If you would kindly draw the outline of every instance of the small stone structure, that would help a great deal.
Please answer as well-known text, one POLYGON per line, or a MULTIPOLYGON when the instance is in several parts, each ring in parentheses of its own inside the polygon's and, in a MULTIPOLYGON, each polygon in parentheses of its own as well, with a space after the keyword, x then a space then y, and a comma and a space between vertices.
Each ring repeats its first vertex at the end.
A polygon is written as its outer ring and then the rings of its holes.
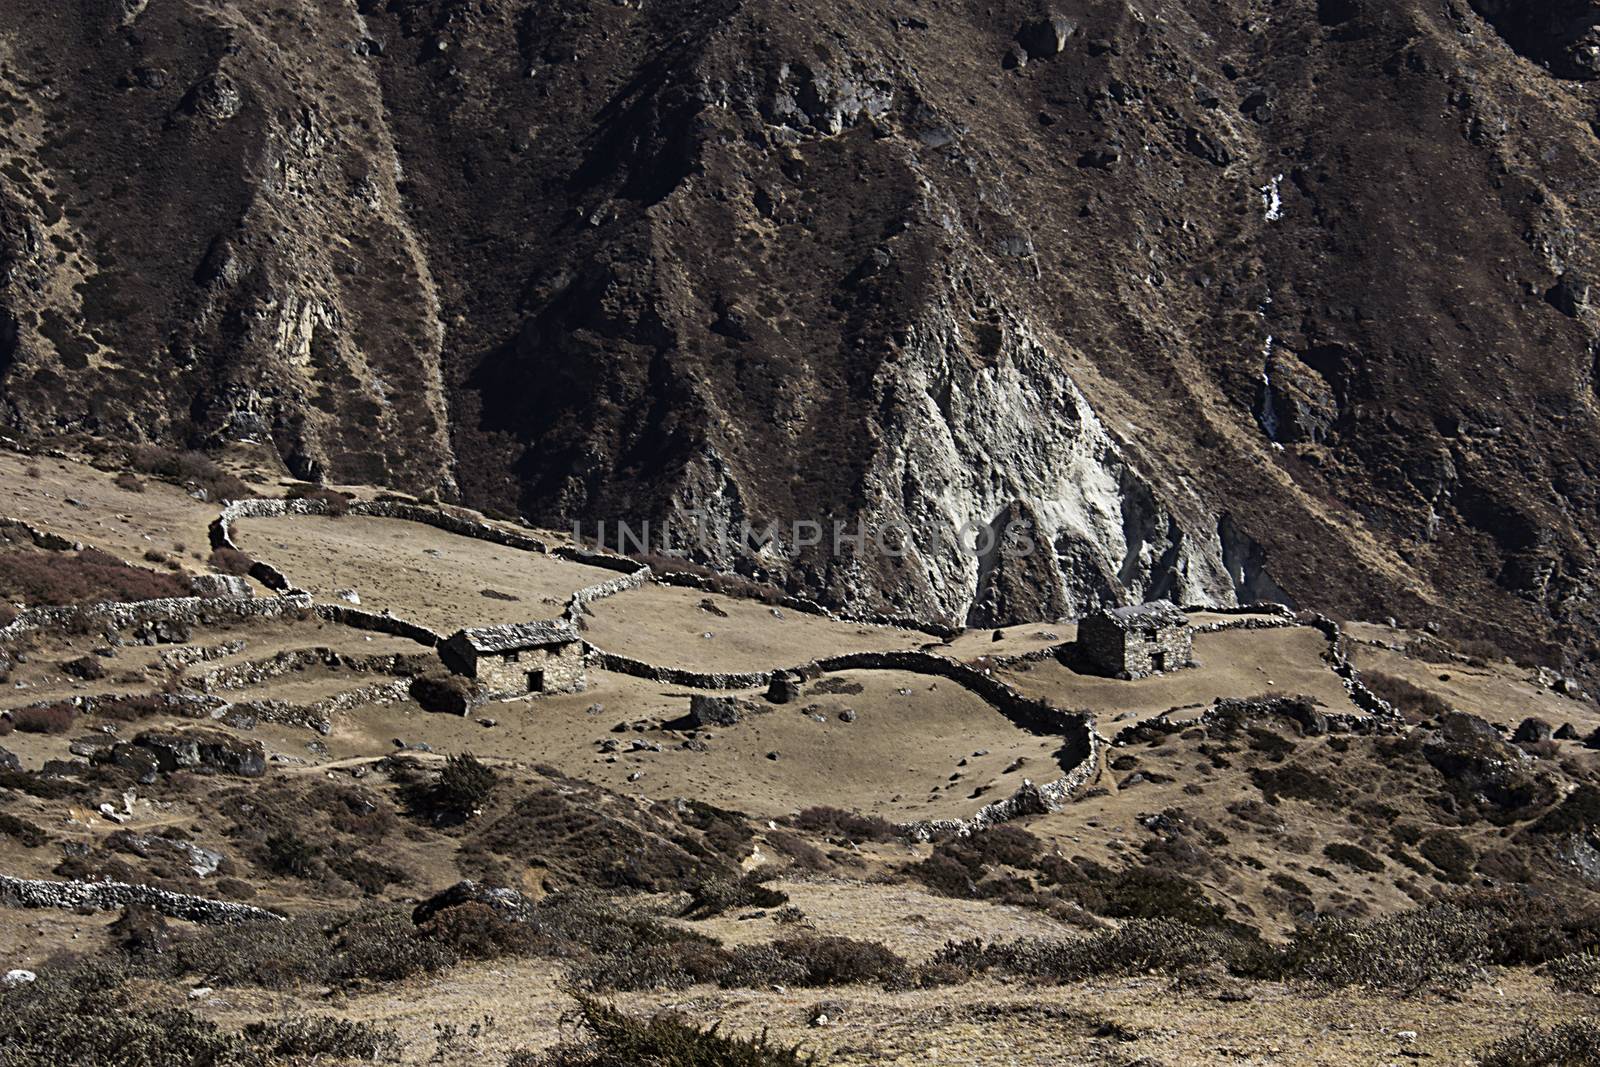
POLYGON ((1191 664, 1193 637, 1187 616, 1173 604, 1165 601, 1094 612, 1079 623, 1078 644, 1088 661, 1107 676, 1132 679, 1186 667, 1191 664))
POLYGON ((460 630, 439 645, 439 656, 448 670, 477 681, 488 699, 506 699, 533 694, 583 691, 587 686, 584 649, 575 627, 567 620, 560 620, 460 630))

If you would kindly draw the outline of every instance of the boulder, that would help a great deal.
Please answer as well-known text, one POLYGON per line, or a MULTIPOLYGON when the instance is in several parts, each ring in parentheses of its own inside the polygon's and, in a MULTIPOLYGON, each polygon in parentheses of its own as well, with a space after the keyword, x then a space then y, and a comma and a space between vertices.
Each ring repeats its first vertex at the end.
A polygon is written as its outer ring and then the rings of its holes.
POLYGON ((1559 740, 1576 740, 1580 736, 1571 723, 1566 723, 1556 729, 1553 735, 1554 739, 1559 740))
POLYGON ((19 772, 21 769, 21 764, 19 758, 12 752, 0 746, 0 770, 6 771, 19 772))
POLYGON ((187 624, 178 620, 151 620, 142 623, 134 629, 132 636, 136 643, 144 645, 169 644, 183 644, 191 641, 191 631, 187 624))
POLYGON ((247 580, 241 576, 220 574, 201 574, 191 578, 191 591, 197 596, 204 597, 246 599, 253 597, 252 590, 247 580))
POLYGON ((263 776, 265 769, 265 752, 260 742, 246 740, 215 730, 144 731, 134 739, 134 745, 146 750, 154 756, 161 771, 167 773, 181 769, 251 778, 263 776))
POLYGON ((787 704, 799 700, 802 694, 800 680, 790 672, 779 672, 773 676, 766 693, 766 699, 770 702, 776 704, 787 704))
POLYGON ((1513 741, 1519 743, 1537 743, 1551 740, 1554 735, 1553 727, 1547 722, 1536 717, 1530 717, 1523 720, 1518 726, 1513 736, 1513 741))
POLYGON ((129 772, 138 784, 152 784, 158 779, 161 769, 160 762, 155 753, 148 749, 129 743, 118 743, 101 756, 108 762, 129 772))
POLYGON ((421 925, 442 911, 469 904, 479 904, 489 908, 502 918, 517 921, 527 921, 532 917, 533 905, 523 894, 511 889, 488 886, 471 880, 463 880, 436 894, 415 907, 412 918, 415 924, 421 925))
POLYGON ((730 727, 739 723, 743 717, 737 701, 733 698, 702 695, 697 694, 691 697, 691 704, 689 718, 692 725, 697 728, 716 727, 730 727))

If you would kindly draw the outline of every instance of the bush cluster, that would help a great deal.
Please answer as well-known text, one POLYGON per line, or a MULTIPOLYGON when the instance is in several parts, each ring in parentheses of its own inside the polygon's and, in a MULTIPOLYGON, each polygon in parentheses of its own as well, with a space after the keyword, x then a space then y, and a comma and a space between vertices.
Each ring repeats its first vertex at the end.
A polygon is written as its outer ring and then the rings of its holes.
POLYGON ((582 1037, 542 1053, 522 1053, 511 1057, 507 1067, 635 1067, 644 1063, 656 1067, 806 1067, 816 1061, 795 1049, 772 1045, 765 1033, 754 1039, 724 1036, 717 1025, 705 1029, 677 1015, 664 1013, 645 1018, 634 1018, 595 998, 576 993, 577 1009, 569 1018, 581 1028, 582 1037))
POLYGON ((48 705, 21 708, 11 712, 11 720, 15 729, 26 733, 45 734, 62 734, 70 731, 78 716, 77 709, 70 703, 57 703, 48 705))
POLYGON ((1362 671, 1360 678, 1368 689, 1414 721, 1439 717, 1451 711, 1449 703, 1433 693, 1397 676, 1377 671, 1362 671))
POLYGON ((1487 1045, 1476 1053, 1477 1067, 1569 1067, 1600 1062, 1600 1022, 1588 1016, 1559 1023, 1549 1028, 1530 1026, 1519 1033, 1487 1045))
POLYGON ((248 486, 237 477, 227 472, 205 454, 194 451, 182 451, 155 445, 135 445, 127 451, 126 462, 133 470, 202 491, 206 500, 218 502, 246 498, 253 494, 248 486))
POLYGON ((109 554, 93 548, 88 548, 76 553, 15 550, 0 552, 0 600, 19 601, 30 606, 56 606, 109 601, 132 601, 185 596, 189 593, 188 581, 180 576, 131 566, 109 554))
POLYGON ((183 1009, 154 1009, 137 1002, 126 986, 127 971, 101 963, 42 975, 35 981, 0 990, 0 1067, 25 1067, 45 1063, 71 1064, 75 1067, 129 1067, 136 1064, 208 1064, 217 1067, 261 1067, 280 1062, 370 1061, 399 1047, 395 1033, 348 1020, 311 1016, 252 1024, 239 1031, 228 1031, 183 1009))

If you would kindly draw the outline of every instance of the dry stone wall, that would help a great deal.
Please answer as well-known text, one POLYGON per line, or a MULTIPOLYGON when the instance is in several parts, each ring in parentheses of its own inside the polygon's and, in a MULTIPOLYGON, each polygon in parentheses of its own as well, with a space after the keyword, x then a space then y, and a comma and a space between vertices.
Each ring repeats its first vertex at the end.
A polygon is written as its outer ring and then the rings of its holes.
POLYGON ((131 602, 108 602, 99 604, 33 608, 20 613, 15 621, 0 630, 0 642, 45 629, 125 628, 151 622, 178 622, 201 625, 211 622, 261 618, 277 618, 313 610, 311 598, 305 594, 292 594, 286 597, 245 599, 221 597, 168 598, 131 602))
POLYGON ((53 551, 81 551, 85 546, 81 543, 41 529, 21 519, 0 516, 0 529, 24 536, 37 547, 53 551))
POLYGON ((75 911, 119 910, 130 904, 148 905, 167 917, 205 925, 239 925, 261 921, 281 922, 283 917, 267 910, 251 906, 162 890, 151 886, 112 882, 99 882, 28 880, 0 874, 0 904, 22 908, 47 908, 75 911))

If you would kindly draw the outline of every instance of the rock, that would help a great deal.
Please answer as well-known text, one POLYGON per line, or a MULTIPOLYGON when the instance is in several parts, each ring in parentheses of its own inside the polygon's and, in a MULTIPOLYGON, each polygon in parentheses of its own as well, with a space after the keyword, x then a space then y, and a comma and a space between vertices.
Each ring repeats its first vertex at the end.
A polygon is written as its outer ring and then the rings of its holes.
POLYGON ((161 769, 160 762, 155 753, 130 743, 117 743, 103 756, 107 761, 128 771, 138 784, 152 784, 158 779, 161 769))
POLYGON ((10 988, 36 981, 37 976, 34 972, 23 969, 14 969, 5 973, 0 979, 0 985, 10 988))
POLYGON ((92 734, 75 739, 69 743, 68 750, 71 754, 83 757, 94 761, 110 754, 108 750, 116 744, 114 737, 103 734, 92 734))
POLYGON ((191 590, 195 596, 243 599, 251 598, 253 594, 248 580, 240 576, 217 574, 194 575, 190 580, 191 590))
POLYGON ((853 723, 857 721, 857 713, 852 709, 846 708, 839 712, 838 717, 841 722, 848 723, 853 723))
POLYGON ((170 731, 147 731, 136 736, 133 744, 154 754, 162 771, 166 773, 179 769, 188 769, 251 778, 263 776, 266 764, 264 749, 259 742, 243 740, 219 731, 207 730, 174 730, 170 731))
POLYGON ((1579 735, 1577 731, 1571 723, 1565 723, 1554 731, 1553 738, 1557 740, 1574 740, 1578 739, 1579 735))
POLYGON ((97 657, 85 656, 62 663, 59 668, 68 676, 82 680, 90 681, 103 679, 108 673, 97 657))
POLYGON ((132 632, 133 641, 142 645, 171 644, 185 644, 191 640, 191 631, 187 624, 178 620, 150 620, 139 625, 132 632))
POLYGON ((16 772, 21 771, 21 764, 19 758, 12 752, 0 746, 0 770, 16 772))
POLYGON ((776 751, 770 751, 766 754, 766 758, 771 761, 778 761, 781 757, 780 753, 776 751))
POLYGON ((1041 59, 1056 56, 1065 51, 1068 40, 1077 32, 1078 27, 1075 21, 1057 12, 1027 23, 1017 32, 1016 41, 1023 47, 1029 59, 1041 59))
POLYGON ((1519 725, 1513 735, 1513 741, 1519 743, 1537 743, 1551 740, 1554 735, 1553 727, 1547 722, 1536 717, 1530 717, 1523 720, 1519 725))
POLYGON ((1419 733, 1422 755, 1440 774, 1497 805, 1508 808, 1525 806, 1549 789, 1530 772, 1533 763, 1525 753, 1503 741, 1497 729, 1482 718, 1462 712, 1451 712, 1441 716, 1435 729, 1419 733))
POLYGON ((412 915, 413 922, 420 926, 442 911, 468 904, 478 904, 489 908, 503 918, 518 921, 528 921, 533 915, 533 905, 524 895, 512 889, 488 886, 475 881, 463 880, 436 894, 416 907, 412 915))
POLYGON ((690 722, 695 728, 716 727, 730 727, 738 724, 742 718, 742 713, 735 699, 727 697, 720 697, 696 694, 692 696, 689 716, 690 722))
POLYGON ((1577 318, 1589 307, 1590 287, 1586 279, 1570 271, 1562 274, 1555 284, 1545 294, 1546 302, 1568 317, 1577 318))
POLYGON ((800 680, 791 672, 777 672, 772 678, 766 693, 766 699, 770 702, 776 704, 787 704, 799 700, 802 694, 800 680))
POLYGON ((355 589, 346 588, 335 590, 333 594, 335 598, 347 603, 354 605, 361 605, 361 598, 355 589))

